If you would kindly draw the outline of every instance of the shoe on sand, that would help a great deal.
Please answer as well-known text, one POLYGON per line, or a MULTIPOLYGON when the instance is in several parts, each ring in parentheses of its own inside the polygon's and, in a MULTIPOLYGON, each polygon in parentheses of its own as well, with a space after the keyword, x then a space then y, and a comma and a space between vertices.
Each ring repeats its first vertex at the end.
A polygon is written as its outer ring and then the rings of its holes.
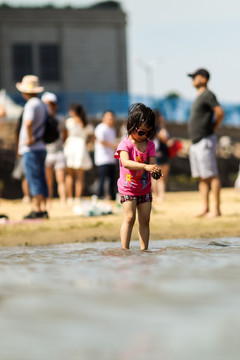
POLYGON ((26 219, 48 219, 49 217, 47 211, 42 211, 44 212, 40 211, 40 212, 33 211, 31 212, 23 218, 26 219))

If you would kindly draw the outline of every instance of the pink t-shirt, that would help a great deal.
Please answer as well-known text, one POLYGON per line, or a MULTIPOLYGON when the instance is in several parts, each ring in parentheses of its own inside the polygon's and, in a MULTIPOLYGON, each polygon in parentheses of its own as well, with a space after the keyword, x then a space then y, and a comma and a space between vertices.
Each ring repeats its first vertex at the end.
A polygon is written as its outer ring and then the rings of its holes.
POLYGON ((118 190, 120 194, 130 195, 137 196, 144 195, 151 192, 151 173, 147 171, 143 170, 130 170, 124 167, 123 166, 120 159, 120 151, 127 151, 129 155, 129 159, 137 162, 149 164, 149 157, 156 156, 156 152, 155 147, 153 141, 148 140, 146 151, 143 153, 139 151, 128 137, 121 141, 114 156, 119 159, 120 167, 120 176, 117 183, 118 185, 118 190))

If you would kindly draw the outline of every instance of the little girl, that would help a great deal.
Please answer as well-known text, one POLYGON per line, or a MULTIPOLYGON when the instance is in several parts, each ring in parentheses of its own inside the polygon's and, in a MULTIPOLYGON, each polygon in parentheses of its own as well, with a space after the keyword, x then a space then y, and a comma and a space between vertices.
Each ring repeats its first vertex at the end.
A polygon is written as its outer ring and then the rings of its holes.
POLYGON ((151 174, 156 179, 161 177, 161 169, 156 163, 156 154, 154 142, 147 138, 153 138, 155 134, 155 115, 151 109, 140 103, 137 103, 130 106, 128 112, 128 118, 126 122, 126 127, 128 136, 121 141, 114 156, 120 160, 120 176, 118 180, 118 190, 121 197, 120 201, 122 205, 124 215, 124 219, 121 228, 121 239, 122 249, 129 249, 132 230, 135 222, 136 214, 136 210, 138 210, 139 230, 140 250, 147 250, 149 241, 149 227, 151 207, 152 198, 151 189, 151 174))

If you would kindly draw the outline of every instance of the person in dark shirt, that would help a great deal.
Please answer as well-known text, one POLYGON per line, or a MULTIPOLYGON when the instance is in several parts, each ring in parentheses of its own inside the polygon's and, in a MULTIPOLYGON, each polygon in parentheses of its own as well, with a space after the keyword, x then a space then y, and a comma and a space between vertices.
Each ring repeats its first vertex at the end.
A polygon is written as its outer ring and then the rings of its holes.
POLYGON ((163 116, 159 110, 155 108, 156 130, 157 128, 156 136, 154 140, 156 151, 156 163, 161 166, 163 176, 161 180, 156 180, 152 177, 152 192, 154 200, 158 202, 161 202, 165 200, 166 187, 167 183, 167 179, 169 172, 170 168, 169 159, 169 151, 168 147, 169 139, 171 142, 170 136, 166 128, 163 116))
POLYGON ((202 201, 202 208, 200 212, 197 216, 215 217, 221 215, 220 208, 220 192, 221 186, 217 168, 216 153, 216 149, 217 139, 214 133, 217 128, 223 120, 224 114, 223 110, 217 100, 215 95, 208 89, 208 82, 210 78, 209 72, 205 69, 199 69, 192 73, 187 75, 192 78, 193 86, 197 89, 198 95, 192 106, 190 115, 189 128, 189 135, 192 142, 189 155, 192 176, 199 179, 199 189, 202 201), (210 211, 209 204, 209 195, 211 189, 213 195, 214 203, 212 211, 210 211))

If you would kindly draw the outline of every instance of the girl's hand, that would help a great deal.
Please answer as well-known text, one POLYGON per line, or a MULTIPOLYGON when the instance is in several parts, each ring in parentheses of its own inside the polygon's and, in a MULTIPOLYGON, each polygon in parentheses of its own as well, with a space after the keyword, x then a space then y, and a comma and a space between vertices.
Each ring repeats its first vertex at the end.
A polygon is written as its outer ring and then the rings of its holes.
POLYGON ((145 164, 144 169, 145 170, 152 173, 153 172, 159 171, 158 170, 158 166, 155 164, 145 164))

